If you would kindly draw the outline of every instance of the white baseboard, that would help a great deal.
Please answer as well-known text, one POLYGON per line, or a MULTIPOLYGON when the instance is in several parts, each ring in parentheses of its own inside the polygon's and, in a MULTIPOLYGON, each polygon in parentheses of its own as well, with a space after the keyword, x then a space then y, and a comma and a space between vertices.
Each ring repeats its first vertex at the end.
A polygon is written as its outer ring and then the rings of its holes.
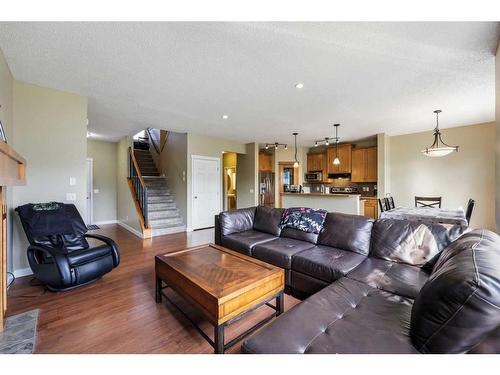
POLYGON ((143 237, 142 233, 137 230, 133 228, 127 224, 121 221, 117 221, 117 224, 134 234, 138 237, 142 239, 143 239, 143 237))
POLYGON ((192 232, 193 230, 194 229, 190 227, 186 227, 185 231, 188 232, 192 232))
POLYGON ((100 225, 115 224, 119 221, 115 220, 109 220, 107 221, 99 221, 91 223, 94 225, 100 225))
POLYGON ((33 274, 32 269, 28 267, 29 268, 17 269, 19 270, 14 270, 14 276, 17 278, 25 276, 28 276, 33 274))

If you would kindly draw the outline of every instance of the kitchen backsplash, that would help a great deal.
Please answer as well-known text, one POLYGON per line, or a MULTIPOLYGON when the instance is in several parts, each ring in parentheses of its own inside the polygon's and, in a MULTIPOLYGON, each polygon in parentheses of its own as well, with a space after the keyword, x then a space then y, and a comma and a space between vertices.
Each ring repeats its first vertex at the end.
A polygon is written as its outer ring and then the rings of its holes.
POLYGON ((321 192, 323 186, 328 192, 330 187, 357 187, 359 194, 367 196, 372 196, 376 195, 375 191, 376 183, 355 183, 348 180, 340 180, 333 183, 326 183, 322 184, 316 183, 312 184, 304 183, 303 186, 310 187, 311 192, 321 192))

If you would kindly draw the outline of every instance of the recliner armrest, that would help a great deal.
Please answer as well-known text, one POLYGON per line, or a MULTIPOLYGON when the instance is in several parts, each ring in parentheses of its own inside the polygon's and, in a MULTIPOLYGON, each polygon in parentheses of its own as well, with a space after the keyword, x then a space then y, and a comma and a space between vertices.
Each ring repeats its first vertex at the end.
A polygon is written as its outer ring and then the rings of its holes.
POLYGON ((108 237, 96 234, 92 234, 86 233, 84 236, 87 238, 93 238, 101 241, 105 243, 112 248, 112 252, 114 267, 118 266, 120 262, 120 256, 118 248, 115 242, 115 241, 108 237))
POLYGON ((35 256, 35 251, 40 251, 45 253, 49 255, 53 258, 58 270, 63 285, 71 285, 71 275, 70 266, 67 257, 68 251, 64 248, 52 248, 41 246, 34 245, 30 245, 27 250, 28 260, 32 269, 36 269, 37 265, 39 264, 35 256))

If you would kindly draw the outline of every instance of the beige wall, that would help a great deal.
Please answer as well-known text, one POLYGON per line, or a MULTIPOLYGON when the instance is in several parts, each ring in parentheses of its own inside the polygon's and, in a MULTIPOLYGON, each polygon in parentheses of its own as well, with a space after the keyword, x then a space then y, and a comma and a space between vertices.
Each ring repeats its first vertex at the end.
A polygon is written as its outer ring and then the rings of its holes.
POLYGON ((382 133, 377 135, 377 169, 378 173, 377 180, 377 191, 378 197, 385 197, 387 193, 391 193, 391 179, 390 156, 390 137, 386 134, 382 133))
POLYGON ((186 223, 187 217, 187 134, 183 133, 169 132, 169 133, 166 145, 160 157, 160 172, 166 176, 169 189, 173 195, 178 209, 184 223, 186 223))
POLYGON ((93 159, 93 189, 100 192, 93 194, 93 222, 97 224, 116 221, 117 215, 117 144, 113 142, 109 142, 87 139, 87 156, 93 159))
POLYGON ((129 149, 132 145, 132 137, 123 137, 118 143, 116 149, 117 155, 116 157, 117 163, 117 219, 118 223, 131 229, 138 235, 142 235, 133 197, 129 188, 127 179, 128 177, 129 153, 129 149))
POLYGON ((500 233, 500 43, 497 48, 496 56, 495 61, 495 91, 496 103, 495 107, 496 119, 496 139, 495 157, 496 186, 496 229, 497 233, 500 233))
MULTIPOLYGON (((1 50, 0 51, 0 120, 3 126, 7 139, 9 143, 13 141, 12 135, 13 121, 13 78, 5 59, 1 50)), ((8 211, 7 224, 7 263, 8 261, 7 267, 10 272, 13 268, 12 259, 12 223, 13 219, 12 208, 12 188, 6 188, 6 196, 5 198, 8 211)))
POLYGON ((258 150, 258 144, 254 143, 250 143, 245 146, 246 151, 245 154, 237 154, 237 176, 236 180, 237 194, 237 208, 243 208, 255 206, 258 204, 258 150))
POLYGON ((447 208, 465 207, 469 198, 476 199, 476 204, 471 222, 472 227, 495 229, 495 211, 493 202, 495 201, 495 123, 488 123, 469 126, 443 129, 443 137, 446 142, 452 145, 460 145, 459 152, 440 158, 430 158, 421 154, 421 150, 432 143, 432 131, 391 137, 390 142, 390 181, 391 191, 397 206, 414 206, 414 195, 443 197, 442 207, 447 208))
MULTIPOLYGON (((188 230, 192 228, 191 211, 191 175, 192 155, 220 158, 220 169, 222 172, 222 153, 225 151, 239 153, 239 154, 246 153, 246 144, 235 141, 196 134, 190 133, 187 136, 187 190, 187 218, 186 222, 188 230)), ((223 206, 223 194, 221 194, 221 206, 221 210, 223 206)), ((223 186, 222 173, 221 174, 221 187, 223 186)), ((238 173, 242 172, 240 169, 238 173)))
MULTIPOLYGON (((13 188, 13 207, 32 202, 66 201, 66 192, 76 193, 76 200, 75 204, 84 220, 86 216, 86 188, 87 180, 86 165, 87 151, 86 130, 87 108, 87 98, 80 96, 17 81, 14 81, 13 92, 13 146, 27 160, 27 185, 13 188), (76 186, 70 186, 69 181, 71 176, 76 178, 76 186)), ((26 256, 27 241, 17 217, 14 221, 13 236, 13 266, 15 270, 28 267, 26 256)))

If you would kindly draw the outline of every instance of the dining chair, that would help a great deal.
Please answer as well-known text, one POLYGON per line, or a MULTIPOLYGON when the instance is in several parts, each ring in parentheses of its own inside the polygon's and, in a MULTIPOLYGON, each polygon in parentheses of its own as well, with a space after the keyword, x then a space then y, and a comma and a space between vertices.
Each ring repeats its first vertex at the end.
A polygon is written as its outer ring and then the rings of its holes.
POLYGON ((466 210, 466 219, 468 224, 470 225, 470 221, 474 207, 475 203, 475 200, 471 199, 469 199, 466 210))
POLYGON ((388 210, 388 207, 385 200, 387 198, 379 198, 378 201, 380 209, 380 212, 384 212, 388 210))
POLYGON ((389 195, 385 198, 384 199, 386 203, 386 206, 388 210, 391 210, 395 208, 394 198, 391 196, 389 195))
POLYGON ((437 208, 441 208, 441 205, 442 197, 427 197, 415 196, 415 207, 437 208))

